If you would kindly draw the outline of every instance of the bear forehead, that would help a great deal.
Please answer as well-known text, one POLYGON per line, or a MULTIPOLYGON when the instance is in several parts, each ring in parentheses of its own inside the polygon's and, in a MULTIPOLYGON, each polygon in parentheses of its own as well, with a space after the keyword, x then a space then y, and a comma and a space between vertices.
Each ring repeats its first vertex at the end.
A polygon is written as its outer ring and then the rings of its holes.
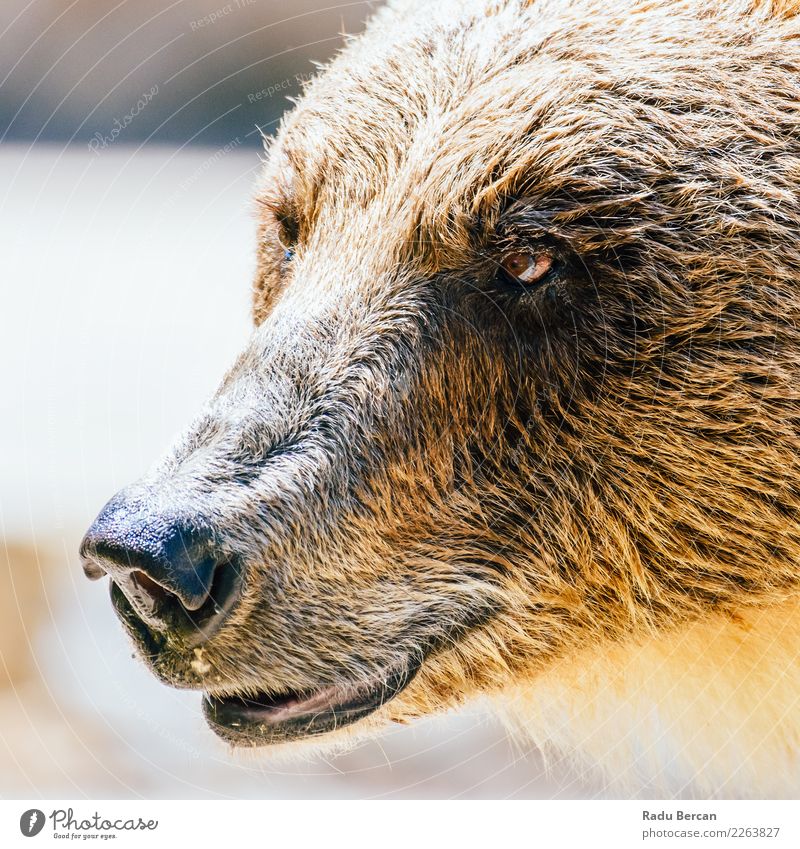
MULTIPOLYGON (((527 10, 520 20, 520 3, 506 4, 504 24, 497 26, 501 13, 487 17, 486 9, 498 4, 448 2, 421 5, 403 15, 388 11, 374 22, 366 39, 354 42, 308 87, 303 98, 284 123, 277 147, 294 170, 295 187, 320 202, 338 202, 363 206, 380 194, 384 205, 392 189, 399 198, 417 194, 429 207, 469 195, 473 206, 477 206, 475 193, 503 176, 515 156, 548 114, 568 111, 571 104, 578 104, 586 87, 586 68, 545 46, 558 26, 555 14, 546 19, 527 10)), ((561 30, 567 32, 568 4, 561 4, 561 30)), ((574 114, 567 132, 576 135, 574 114)))
POLYGON ((768 81, 758 79, 780 36, 778 24, 765 30, 758 4, 722 4, 693 0, 599 2, 595 0, 546 0, 494 3, 447 0, 434 4, 411 4, 379 12, 366 37, 350 44, 309 87, 280 130, 266 174, 292 202, 301 230, 311 231, 320 215, 330 214, 342 224, 371 209, 387 237, 395 227, 440 254, 431 265, 453 262, 473 234, 476 219, 491 230, 503 200, 524 194, 535 204, 600 192, 623 210, 636 176, 652 186, 664 177, 675 183, 683 158, 724 144, 758 118, 739 89, 745 84, 762 89, 768 81), (741 67, 752 70, 744 81, 741 67))

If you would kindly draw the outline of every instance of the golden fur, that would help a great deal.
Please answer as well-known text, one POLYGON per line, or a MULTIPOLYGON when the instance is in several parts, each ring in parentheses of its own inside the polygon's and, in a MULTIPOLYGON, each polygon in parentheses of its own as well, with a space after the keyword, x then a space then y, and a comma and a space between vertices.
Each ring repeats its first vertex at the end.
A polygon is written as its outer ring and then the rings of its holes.
POLYGON ((602 766, 609 791, 621 795, 636 792, 662 796, 797 798, 798 787, 800 665, 797 648, 800 643, 800 601, 748 611, 739 622, 723 616, 711 616, 675 631, 611 646, 594 646, 563 658, 538 680, 497 697, 494 707, 503 715, 514 732, 534 741, 545 751, 575 752, 581 769, 593 774, 602 766))

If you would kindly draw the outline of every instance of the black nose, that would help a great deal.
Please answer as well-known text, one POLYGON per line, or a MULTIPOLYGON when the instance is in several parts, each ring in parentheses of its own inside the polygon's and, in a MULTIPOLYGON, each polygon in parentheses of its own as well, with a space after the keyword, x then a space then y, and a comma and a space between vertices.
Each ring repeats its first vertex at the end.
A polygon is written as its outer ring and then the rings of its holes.
POLYGON ((112 580, 112 590, 116 586, 141 620, 151 629, 181 637, 196 644, 208 639, 222 624, 235 605, 241 590, 241 573, 234 560, 221 554, 205 524, 151 508, 144 499, 127 497, 124 490, 105 506, 83 539, 81 549, 84 571, 89 578, 96 579, 108 574, 112 580))

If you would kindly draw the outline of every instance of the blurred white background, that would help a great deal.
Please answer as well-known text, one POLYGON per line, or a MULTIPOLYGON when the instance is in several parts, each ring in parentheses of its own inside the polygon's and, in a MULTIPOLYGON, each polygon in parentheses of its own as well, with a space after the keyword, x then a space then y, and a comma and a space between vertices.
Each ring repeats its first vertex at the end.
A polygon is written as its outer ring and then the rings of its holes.
POLYGON ((201 719, 199 694, 174 691, 158 683, 135 658, 108 602, 107 587, 84 580, 75 556, 82 533, 107 498, 146 469, 210 394, 249 332, 249 290, 254 261, 250 194, 259 159, 252 107, 273 123, 314 54, 321 59, 335 48, 343 24, 356 29, 371 4, 354 3, 313 14, 325 4, 306 2, 288 19, 275 2, 254 2, 200 28, 191 24, 221 5, 215 2, 31 4, 4 0, 0 32, 0 235, 2 405, 0 428, 0 793, 4 797, 412 797, 416 798, 584 796, 595 792, 562 764, 546 769, 540 754, 522 751, 479 708, 389 731, 384 737, 333 760, 275 763, 265 754, 236 755, 214 737, 201 719), (93 133, 107 134, 153 83, 160 92, 103 150, 88 149, 93 133), (247 94, 291 81, 251 104, 247 94), (173 39, 181 50, 159 48, 173 39))

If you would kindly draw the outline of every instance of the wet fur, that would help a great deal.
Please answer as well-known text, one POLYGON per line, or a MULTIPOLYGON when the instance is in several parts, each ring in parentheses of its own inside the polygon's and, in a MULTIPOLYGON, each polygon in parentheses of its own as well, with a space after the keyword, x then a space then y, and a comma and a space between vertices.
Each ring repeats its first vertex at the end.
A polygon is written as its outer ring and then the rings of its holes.
POLYGON ((155 672, 170 683, 223 693, 312 688, 341 680, 365 681, 421 656, 423 668, 406 691, 342 739, 488 695, 533 740, 583 750, 613 778, 683 794, 792 795, 798 786, 800 510, 800 111, 800 26, 791 3, 648 0, 538 0, 531 2, 398 3, 380 13, 310 86, 270 145, 259 191, 259 253, 253 338, 200 418, 142 484, 143 496, 193 512, 247 568, 247 591, 235 618, 205 649, 202 675, 177 643, 148 652, 155 672), (533 293, 505 289, 495 275, 505 251, 545 246, 558 256, 559 273, 533 293))

